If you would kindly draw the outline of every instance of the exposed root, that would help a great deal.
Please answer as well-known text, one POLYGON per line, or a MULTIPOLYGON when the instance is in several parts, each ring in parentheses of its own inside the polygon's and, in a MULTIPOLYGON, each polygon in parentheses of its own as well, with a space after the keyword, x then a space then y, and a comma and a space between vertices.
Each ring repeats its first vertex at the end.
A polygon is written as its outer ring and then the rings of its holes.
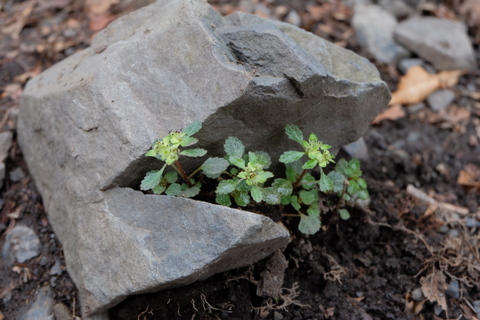
POLYGON ((214 307, 207 301, 206 297, 203 293, 199 295, 202 302, 204 310, 210 313, 213 310, 221 311, 224 312, 231 313, 234 305, 228 304, 229 308, 229 310, 225 309, 222 309, 214 307))
POLYGON ((299 287, 297 282, 292 284, 292 288, 282 288, 282 292, 277 299, 270 298, 266 299, 260 307, 252 307, 260 316, 260 317, 264 317, 269 314, 270 310, 281 310, 285 311, 290 305, 295 305, 304 308, 310 308, 310 305, 303 304, 296 300, 300 294, 300 291, 297 291, 299 287), (281 303, 278 302, 281 301, 281 303))

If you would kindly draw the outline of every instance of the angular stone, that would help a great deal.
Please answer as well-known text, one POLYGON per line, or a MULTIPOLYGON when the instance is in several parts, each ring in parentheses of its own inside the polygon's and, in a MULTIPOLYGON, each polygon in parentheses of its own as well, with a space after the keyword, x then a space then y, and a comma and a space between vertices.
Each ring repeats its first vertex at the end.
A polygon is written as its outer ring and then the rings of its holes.
POLYGON ((438 70, 465 69, 471 69, 476 68, 476 62, 473 48, 466 31, 466 27, 463 23, 434 17, 413 17, 400 23, 395 29, 394 36, 396 41, 432 64, 438 70))
POLYGON ((396 43, 393 39, 394 30, 397 24, 396 18, 390 13, 379 6, 370 4, 360 5, 355 6, 355 12, 352 20, 352 24, 355 30, 358 41, 363 47, 369 50, 378 61, 389 64, 394 63, 401 59, 409 56, 410 54, 406 49, 396 43))
POLYGON ((427 97, 427 102, 430 107, 433 111, 438 112, 448 107, 455 99, 455 93, 451 90, 446 89, 442 89, 434 92, 427 97))
MULTIPOLYGON (((249 150, 266 150, 275 159, 288 148, 298 148, 284 134, 285 124, 294 123, 307 132, 315 132, 321 139, 337 148, 359 138, 366 130, 369 123, 391 98, 376 69, 366 59, 286 23, 272 22, 259 17, 238 13, 222 19, 204 0, 161 0, 113 22, 96 36, 91 47, 71 56, 30 81, 23 94, 18 126, 18 138, 31 173, 42 196, 50 222, 64 247, 67 269, 79 289, 84 316, 103 318, 103 312, 129 295, 181 286, 226 270, 250 264, 285 246, 289 240, 289 233, 282 225, 260 215, 189 199, 147 195, 135 190, 145 173, 161 165, 159 161, 144 155, 154 140, 173 130, 179 130, 195 120, 203 121, 203 128, 196 136, 211 156, 223 156, 223 140, 232 135, 241 139, 249 150)), ((183 164, 189 169, 204 159, 194 159, 183 164)))
POLYGON ((43 287, 37 292, 35 297, 33 301, 30 306, 23 310, 20 310, 17 316, 16 320, 35 320, 42 319, 49 320, 53 319, 53 312, 52 308, 53 304, 53 294, 50 288, 48 287, 43 287))

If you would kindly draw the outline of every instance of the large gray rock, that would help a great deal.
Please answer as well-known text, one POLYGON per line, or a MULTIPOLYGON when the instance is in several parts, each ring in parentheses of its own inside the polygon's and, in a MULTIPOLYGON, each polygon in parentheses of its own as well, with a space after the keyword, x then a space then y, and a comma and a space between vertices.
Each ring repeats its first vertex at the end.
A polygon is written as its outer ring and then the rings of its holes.
POLYGON ((131 294, 154 291, 187 284, 218 272, 250 264, 285 246, 289 239, 288 231, 280 224, 260 215, 183 198, 147 195, 134 190, 146 172, 162 164, 144 155, 154 140, 195 120, 203 121, 203 128, 196 136, 211 155, 222 155, 223 143, 230 134, 239 137, 249 150, 267 150, 276 159, 288 147, 298 148, 285 137, 284 126, 290 123, 298 125, 307 132, 316 132, 323 140, 336 148, 355 140, 364 133, 369 123, 390 99, 389 91, 376 70, 366 59, 288 24, 272 22, 252 15, 236 14, 222 19, 204 0, 162 0, 113 22, 96 36, 91 47, 64 60, 29 82, 22 98, 18 129, 18 137, 30 170, 43 197, 50 221, 64 248, 67 268, 79 290, 84 314, 91 316, 98 315, 131 294))
POLYGON ((411 54, 406 49, 396 43, 393 38, 394 30, 397 24, 396 18, 389 12, 377 5, 369 4, 355 6, 352 24, 355 30, 357 38, 362 47, 367 48, 377 60, 383 63, 390 64, 395 63, 401 59, 409 56, 411 54))
POLYGON ((466 27, 463 23, 434 17, 413 17, 398 24, 395 29, 394 36, 396 41, 410 50, 414 52, 419 56, 432 64, 438 70, 465 69, 471 69, 476 68, 476 62, 473 48, 466 31, 466 27))

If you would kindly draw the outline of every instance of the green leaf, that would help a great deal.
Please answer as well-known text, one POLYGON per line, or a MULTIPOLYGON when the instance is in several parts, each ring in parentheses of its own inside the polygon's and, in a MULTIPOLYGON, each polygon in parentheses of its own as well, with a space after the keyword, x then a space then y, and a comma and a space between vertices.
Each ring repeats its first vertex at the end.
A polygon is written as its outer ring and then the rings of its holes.
POLYGON ((301 130, 300 130, 298 126, 289 124, 291 125, 289 125, 286 126, 285 131, 288 137, 293 140, 299 143, 301 143, 303 139, 303 134, 301 130))
POLYGON ((369 198, 369 194, 367 190, 363 189, 361 190, 359 190, 356 194, 357 197, 362 200, 368 200, 369 198))
POLYGON ((349 166, 352 170, 357 171, 361 170, 360 169, 360 163, 359 159, 353 158, 355 159, 350 160, 349 162, 349 166))
POLYGON ((182 190, 181 185, 177 183, 173 183, 166 189, 165 194, 171 196, 179 196, 182 190))
POLYGON ((305 174, 303 178, 302 179, 302 188, 306 190, 312 189, 314 187, 315 183, 312 183, 316 180, 315 179, 311 174, 305 174))
POLYGON ((363 178, 359 178, 358 180, 357 178, 357 183, 358 183, 361 189, 367 189, 367 183, 363 178))
POLYGON ((262 201, 263 197, 262 191, 260 187, 253 185, 251 191, 251 195, 252 197, 257 203, 262 201))
POLYGON ((192 157, 199 157, 203 156, 208 152, 204 149, 187 149, 189 150, 184 150, 180 152, 180 154, 185 156, 192 157))
POLYGON ((296 182, 297 176, 297 175, 294 168, 289 166, 287 166, 286 169, 286 176, 289 181, 293 183, 296 182))
POLYGON ((314 189, 308 191, 306 190, 302 190, 299 192, 299 196, 304 204, 309 205, 316 201, 318 201, 318 191, 314 189))
POLYGON ((282 197, 273 187, 267 187, 269 188, 264 188, 262 189, 263 199, 267 204, 276 205, 281 203, 282 197))
POLYGON ((183 147, 187 147, 196 144, 198 141, 198 139, 192 137, 186 136, 187 137, 183 137, 181 141, 182 141, 180 145, 183 147))
POLYGON ((348 162, 344 159, 343 158, 339 160, 338 161, 336 165, 335 170, 342 174, 346 175, 345 169, 348 167, 348 162))
POLYGON ((182 132, 183 134, 184 132, 187 136, 191 136, 199 131, 202 127, 202 123, 199 121, 194 121, 183 129, 182 132))
POLYGON ((150 150, 144 155, 152 157, 156 157, 157 155, 155 151, 155 150, 152 149, 150 150))
POLYGON ((244 154, 245 148, 243 144, 238 138, 230 136, 226 140, 224 144, 224 149, 226 154, 231 157, 241 158, 244 154))
POLYGON ((247 184, 245 180, 240 180, 240 181, 237 185, 235 189, 237 191, 244 192, 248 193, 251 189, 251 186, 247 184))
POLYGON ((271 164, 271 159, 268 153, 267 153, 263 151, 256 151, 252 153, 254 153, 256 157, 256 163, 257 163, 263 166, 264 169, 268 169, 271 164))
POLYGON ((351 196, 347 193, 344 193, 342 197, 345 201, 349 201, 351 200, 351 196))
POLYGON ((222 173, 222 172, 226 171, 229 165, 229 163, 226 159, 215 157, 211 157, 213 158, 208 158, 201 166, 201 168, 203 172, 208 178, 215 179, 219 177, 222 173))
POLYGON ((319 183, 320 191, 325 192, 329 192, 333 191, 334 185, 332 180, 326 175, 325 175, 322 170, 319 183))
POLYGON ((319 218, 319 217, 312 216, 301 214, 300 215, 301 219, 298 227, 299 231, 300 231, 305 234, 312 235, 316 233, 320 230, 321 226, 321 222, 319 218))
POLYGON ((231 179, 227 180, 224 180, 220 181, 217 187, 215 192, 218 194, 228 194, 234 191, 240 180, 236 179, 231 179))
POLYGON ((245 160, 243 158, 235 156, 230 156, 229 158, 229 162, 234 165, 240 168, 245 169, 245 160))
POLYGON ((318 207, 309 207, 307 210, 308 215, 312 217, 320 217, 320 213, 321 213, 318 207))
POLYGON ((164 175, 164 179, 170 184, 176 182, 178 179, 178 174, 176 172, 172 171, 173 172, 169 172, 164 175))
POLYGON ((280 157, 279 161, 283 163, 292 163, 298 160, 303 156, 305 155, 305 152, 293 151, 285 151, 280 157))
POLYGON ((163 193, 166 189, 166 186, 165 186, 161 184, 157 185, 156 187, 152 188, 152 190, 154 194, 159 195, 163 193))
POLYGON ((141 183, 140 188, 142 191, 146 191, 152 189, 158 185, 159 184, 163 174, 164 168, 165 170, 166 165, 164 165, 160 170, 156 170, 148 172, 147 173, 141 183))
POLYGON ((344 185, 346 180, 346 177, 338 171, 334 170, 335 171, 332 171, 327 175, 331 180, 333 183, 333 190, 335 193, 339 193, 343 192, 344 185))
POLYGON ((311 169, 315 168, 316 164, 317 166, 318 161, 314 159, 311 159, 307 161, 302 167, 304 169, 311 169))
POLYGON ((287 205, 291 204, 291 196, 284 196, 286 197, 282 197, 281 200, 281 204, 286 206, 287 205))
POLYGON ((234 191, 233 196, 237 205, 244 207, 248 205, 250 202, 250 197, 247 192, 235 192, 234 191))
POLYGON ((276 192, 283 197, 286 196, 290 196, 292 193, 293 189, 292 182, 288 180, 280 178, 276 178, 278 179, 275 179, 271 186, 275 192, 276 192))
POLYGON ((291 199, 290 199, 292 207, 296 210, 297 210, 297 211, 301 209, 301 206, 298 201, 298 197, 296 196, 291 196, 291 199))
POLYGON ((216 203, 220 204, 221 205, 230 207, 232 203, 231 204, 230 195, 228 194, 217 194, 215 199, 216 203))
POLYGON ((239 170, 236 168, 234 167, 230 169, 230 173, 234 176, 236 176, 238 174, 239 170))
POLYGON ((189 188, 186 184, 183 184, 182 187, 183 187, 181 193, 180 193, 182 197, 191 198, 192 198, 199 194, 201 190, 201 185, 202 184, 198 183, 193 186, 189 188))
POLYGON ((353 196, 360 190, 360 188, 357 182, 353 180, 351 180, 347 189, 348 193, 353 196))
POLYGON ((344 209, 340 209, 339 212, 339 216, 340 214, 341 219, 346 220, 348 220, 350 217, 350 212, 349 214, 348 210, 344 209))

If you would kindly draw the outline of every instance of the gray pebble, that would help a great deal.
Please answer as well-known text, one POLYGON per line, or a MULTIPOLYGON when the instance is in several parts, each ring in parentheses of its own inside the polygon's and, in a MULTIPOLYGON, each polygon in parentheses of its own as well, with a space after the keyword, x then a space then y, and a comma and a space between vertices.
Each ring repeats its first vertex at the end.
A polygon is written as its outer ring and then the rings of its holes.
POLYGON ((274 311, 274 319, 277 320, 282 320, 284 317, 282 314, 277 311, 274 311))
POLYGON ((356 158, 363 160, 369 159, 368 158, 368 148, 365 141, 363 137, 361 137, 361 138, 354 142, 347 145, 343 146, 343 148, 351 157, 356 158))
POLYGON ((286 15, 285 21, 296 26, 300 26, 301 24, 301 19, 297 11, 293 10, 292 11, 291 10, 287 16, 286 15))
POLYGON ((454 280, 452 281, 451 281, 446 291, 445 292, 446 295, 453 298, 458 300, 460 297, 460 289, 459 282, 458 280, 454 280))
POLYGON ((425 298, 421 289, 422 288, 417 288, 413 290, 411 294, 411 298, 416 301, 421 301, 425 299, 425 298))
POLYGON ((41 250, 41 245, 39 239, 33 230, 25 226, 17 225, 7 234, 5 242, 2 251, 2 255, 5 260, 7 264, 11 265, 16 262, 22 263, 30 259, 39 255, 41 250))
POLYGON ((19 167, 10 172, 9 176, 11 181, 16 182, 20 181, 22 179, 26 176, 25 172, 19 167))
POLYGON ((424 65, 424 61, 422 59, 418 58, 404 58, 399 61, 397 65, 398 69, 405 75, 408 70, 408 69, 414 66, 422 66, 424 65))
POLYGON ((455 94, 453 91, 445 89, 441 89, 443 90, 438 90, 434 92, 427 97, 427 102, 430 107, 433 111, 438 112, 442 110, 447 108, 455 99, 455 94))

